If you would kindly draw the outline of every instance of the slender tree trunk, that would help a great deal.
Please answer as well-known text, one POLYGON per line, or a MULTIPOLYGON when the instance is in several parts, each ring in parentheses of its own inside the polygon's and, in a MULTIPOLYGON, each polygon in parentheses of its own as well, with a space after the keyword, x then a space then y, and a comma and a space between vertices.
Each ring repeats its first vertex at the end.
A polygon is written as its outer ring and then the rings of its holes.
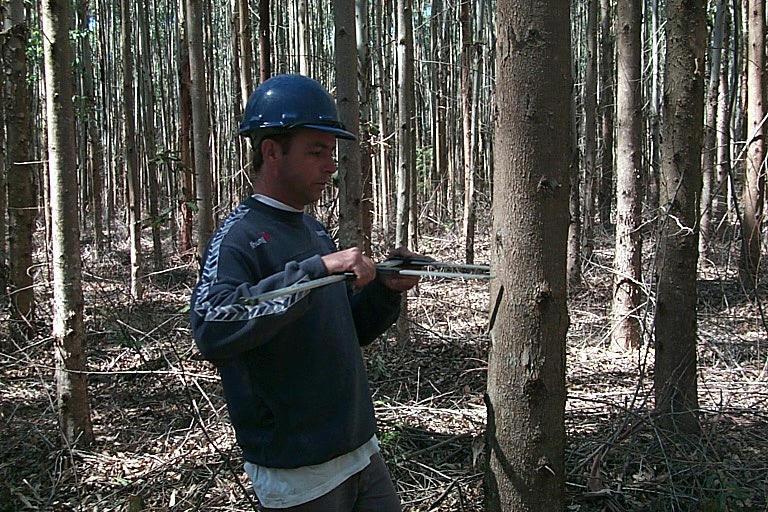
POLYGON ((152 68, 152 61, 150 51, 149 20, 147 16, 148 8, 148 0, 139 0, 137 4, 141 41, 139 46, 141 50, 142 101, 143 109, 145 156, 147 164, 146 175, 146 182, 148 186, 148 200, 150 227, 152 236, 153 248, 153 266, 156 271, 162 269, 162 249, 159 213, 159 194, 157 148, 155 120, 154 115, 156 110, 152 68))
MULTIPOLYGON (((5 74, 0 72, 0 297, 5 297, 8 289, 8 256, 6 239, 7 233, 7 228, 6 215, 8 207, 7 188, 7 167, 6 163, 7 149, 5 109, 7 103, 6 94, 6 89, 5 74)), ((0 13, 0 28, 4 27, 5 20, 3 14, 0 13)), ((0 59, 2 59, 3 53, 2 35, 0 38, 0 59)), ((2 343, 0 343, 0 349, 4 348, 2 343)))
POLYGON ((723 227, 727 224, 726 216, 728 201, 728 185, 731 168, 730 150, 731 146, 730 126, 731 118, 731 93, 729 85, 730 50, 729 52, 730 40, 729 10, 726 6, 724 15, 723 28, 724 28, 723 37, 722 60, 719 81, 718 112, 716 116, 717 122, 716 136, 717 134, 716 189, 712 199, 712 217, 716 227, 713 233, 713 237, 719 237, 723 227))
POLYGON ((582 282, 581 262, 581 219, 580 196, 580 153, 578 149, 578 140, 579 136, 577 114, 577 94, 574 90, 571 95, 571 143, 573 151, 569 173, 570 177, 569 210, 570 214, 569 223, 567 259, 567 281, 569 290, 575 290, 582 282))
MULTIPOLYGON (((355 0, 338 0, 334 2, 335 30, 336 94, 340 118, 355 135, 359 135, 359 117, 360 107, 358 95, 358 67, 355 19, 355 0)), ((339 222, 339 236, 341 247, 363 247, 361 204, 360 146, 358 141, 346 141, 340 140, 338 144, 339 222)))
POLYGON ((715 161, 717 154, 717 137, 716 128, 718 105, 718 88, 720 80, 721 52, 723 36, 723 28, 725 5, 725 0, 718 0, 717 8, 713 27, 711 33, 709 77, 705 107, 704 135, 702 150, 702 173, 703 183, 700 202, 700 223, 699 252, 701 258, 706 258, 708 253, 712 234, 711 228, 712 222, 712 204, 716 186, 715 161))
POLYGON ((661 106, 659 96, 660 91, 659 78, 661 73, 660 64, 660 49, 661 45, 657 40, 659 36, 659 0, 651 0, 651 73, 649 107, 649 121, 651 136, 650 164, 648 168, 648 185, 646 189, 646 203, 649 210, 655 213, 659 206, 659 180, 661 164, 661 121, 660 110, 661 106))
POLYGON ((82 61, 83 67, 83 99, 87 102, 86 111, 86 125, 88 145, 91 165, 91 180, 92 184, 91 197, 94 239, 93 246, 93 252, 94 258, 99 259, 104 247, 103 238, 104 169, 103 162, 104 152, 99 127, 96 119, 95 106, 95 92, 93 70, 93 58, 90 40, 89 17, 89 0, 81 0, 80 6, 82 28, 84 32, 82 61))
POLYGON ((766 132, 763 118, 766 112, 765 103, 765 0, 747 0, 748 17, 746 74, 747 78, 747 127, 746 178, 743 194, 743 201, 742 248, 740 262, 740 277, 743 284, 749 289, 756 288, 758 280, 758 271, 761 254, 760 250, 765 190, 765 171, 761 169, 764 163, 766 153, 764 136, 766 132))
POLYGON ((699 430, 698 413, 696 340, 697 336, 696 289, 698 234, 698 196, 701 186, 701 148, 704 93, 703 66, 706 44, 706 0, 668 0, 666 34, 667 56, 665 70, 663 111, 661 204, 666 213, 661 234, 657 302, 655 321, 656 344, 654 377, 656 405, 662 426, 684 433, 696 434, 699 430))
POLYGON ((121 42, 123 62, 123 133, 125 169, 128 192, 128 220, 130 239, 131 276, 130 280, 131 294, 133 298, 140 299, 143 294, 142 270, 141 229, 141 195, 138 164, 136 150, 134 112, 135 98, 134 91, 133 48, 131 38, 132 27, 131 18, 131 2, 127 0, 121 0, 120 4, 121 14, 121 42))
POLYGON ((248 0, 237 0, 237 19, 240 48, 240 99, 244 110, 253 89, 253 30, 251 30, 251 12, 248 6, 248 0))
POLYGON ((259 0, 259 50, 260 82, 266 81, 272 74, 271 68, 270 31, 270 0, 259 0))
MULTIPOLYGON (((410 180, 414 173, 415 162, 413 157, 415 141, 415 112, 413 46, 412 31, 412 0, 398 0, 397 4, 398 26, 398 91, 398 122, 399 126, 397 190, 396 245, 405 247, 409 245, 409 230, 411 187, 415 185, 410 180)), ((407 316, 407 303, 404 297, 400 316, 397 323, 399 341, 405 342, 409 335, 407 316)))
POLYGON ((474 58, 474 43, 472 35, 472 28, 470 15, 472 3, 468 0, 462 0, 460 6, 460 15, 462 46, 461 61, 461 82, 464 172, 464 201, 463 224, 465 247, 465 258, 467 263, 472 264, 474 260, 475 210, 474 151, 472 133, 472 69, 474 58))
POLYGON ((616 199, 617 203, 612 318, 612 341, 614 346, 625 350, 637 348, 642 340, 642 328, 639 318, 641 301, 641 267, 642 235, 641 231, 642 169, 641 162, 643 138, 642 129, 641 37, 642 7, 641 0, 626 0, 617 3, 617 151, 617 178, 616 199))
POLYGON ((83 320, 83 297, 81 285, 80 236, 78 221, 78 197, 75 113, 73 104, 74 82, 72 71, 74 60, 69 34, 73 27, 72 3, 54 0, 43 0, 42 5, 43 43, 45 70, 47 128, 48 132, 48 156, 51 190, 53 269, 53 327, 58 424, 68 446, 74 443, 90 444, 93 440, 85 370, 85 332, 83 320))
POLYGON ((182 178, 181 194, 179 198, 182 226, 180 240, 180 252, 192 250, 193 213, 194 196, 193 185, 194 161, 192 155, 191 141, 192 121, 192 113, 190 87, 190 70, 188 45, 184 20, 186 19, 184 0, 180 0, 179 10, 182 21, 180 29, 181 35, 179 46, 179 69, 178 73, 179 85, 179 136, 180 166, 182 178))
POLYGON ((359 143, 360 147, 360 170, 362 185, 361 220, 363 249, 366 254, 371 254, 373 214, 372 167, 372 149, 370 127, 370 114, 371 110, 370 99, 370 60, 369 43, 368 0, 355 0, 355 17, 357 48, 357 57, 359 65, 358 84, 360 103, 359 143))
POLYGON ((497 12, 495 152, 491 257, 495 275, 491 289, 491 305, 503 290, 491 336, 486 404, 488 409, 487 450, 489 459, 485 476, 485 511, 563 511, 565 504, 565 339, 568 322, 566 302, 566 242, 568 226, 568 169, 571 162, 571 93, 569 1, 553 0, 535 3, 513 0, 498 0, 497 12))
POLYGON ((599 216, 601 225, 607 226, 611 223, 611 210, 614 193, 613 183, 614 165, 614 86, 614 37, 612 29, 612 9, 610 0, 601 0, 601 32, 600 87, 601 137, 602 141, 600 154, 601 164, 601 179, 598 200, 599 216))
POLYGON ((211 179, 209 139, 210 135, 209 110, 206 88, 205 63, 203 54, 202 13, 201 0, 186 0, 187 11, 186 26, 188 39, 190 70, 190 88, 192 112, 192 124, 195 170, 195 177, 198 219, 198 230, 197 251, 198 257, 202 260, 208 241, 213 231, 213 223, 212 206, 213 200, 211 179))
POLYGON ((587 262, 591 259, 594 246, 595 201, 596 153, 597 111, 596 107, 597 91, 597 24, 598 0, 587 0, 586 50, 586 63, 584 81, 584 176, 581 184, 582 190, 582 256, 587 262))
POLYGON ((12 306, 11 313, 15 325, 29 325, 34 316, 34 302, 32 264, 34 224, 37 211, 36 190, 34 179, 34 167, 29 163, 32 159, 32 106, 27 74, 28 65, 26 51, 29 35, 23 0, 10 0, 6 5, 8 10, 7 14, 3 52, 4 67, 8 84, 7 109, 7 143, 9 162, 7 185, 8 203, 9 279, 12 306))
POLYGON ((299 62, 299 72, 303 75, 311 75, 311 57, 308 36, 309 34, 308 25, 307 0, 298 0, 298 24, 299 62))

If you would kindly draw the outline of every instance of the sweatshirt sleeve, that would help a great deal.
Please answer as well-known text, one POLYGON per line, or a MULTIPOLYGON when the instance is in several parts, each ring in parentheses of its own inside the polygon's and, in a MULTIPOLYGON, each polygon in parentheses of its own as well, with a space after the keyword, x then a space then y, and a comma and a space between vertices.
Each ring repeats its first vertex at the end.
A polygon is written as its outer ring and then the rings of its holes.
POLYGON ((390 326, 395 322, 400 312, 402 293, 389 289, 377 278, 357 293, 353 294, 350 299, 351 306, 356 330, 360 345, 364 346, 370 344, 390 326))
POLYGON ((261 276, 254 263, 235 247, 221 245, 216 258, 207 257, 205 266, 191 299, 191 322, 194 339, 203 357, 210 360, 231 358, 241 353, 267 342, 288 323, 292 322, 303 315, 309 307, 308 292, 301 292, 252 305, 241 304, 240 299, 327 275, 327 271, 319 255, 313 256, 301 261, 288 261, 282 271, 266 276, 261 276))

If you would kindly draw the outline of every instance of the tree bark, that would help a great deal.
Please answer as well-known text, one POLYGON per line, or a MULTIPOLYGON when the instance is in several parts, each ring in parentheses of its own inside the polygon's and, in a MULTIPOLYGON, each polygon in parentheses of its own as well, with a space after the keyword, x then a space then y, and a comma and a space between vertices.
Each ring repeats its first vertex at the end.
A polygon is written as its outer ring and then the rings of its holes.
POLYGON ((361 208, 362 248, 366 254, 372 254, 373 195, 372 184, 372 149, 370 125, 371 121, 370 86, 370 69, 371 71, 369 44, 368 0, 355 0, 355 18, 357 49, 357 57, 359 69, 358 76, 358 86, 360 105, 360 114, 359 131, 361 190, 362 197, 361 208))
POLYGON ((120 30, 123 64, 123 134, 125 169, 128 192, 128 221, 130 237, 130 258, 131 262, 130 277, 131 296, 135 299, 140 299, 143 294, 142 268, 141 231, 141 196, 138 163, 136 151, 134 111, 135 100, 134 89, 133 50, 131 38, 132 27, 130 10, 132 3, 127 0, 120 0, 121 26, 120 30))
POLYGON ((34 306, 33 279, 31 269, 33 265, 33 239, 37 209, 36 190, 34 179, 34 167, 30 164, 32 152, 32 113, 31 94, 27 79, 28 68, 26 50, 29 37, 29 29, 27 25, 23 0, 13 0, 7 3, 8 15, 6 23, 3 52, 4 67, 8 84, 7 133, 7 143, 9 162, 7 185, 8 203, 9 281, 12 305, 11 316, 15 325, 23 325, 25 332, 34 316, 34 306))
POLYGON ((195 169, 195 177, 198 219, 198 228, 197 253, 201 262, 209 239, 213 232, 212 195, 209 140, 210 132, 208 99, 206 89, 205 62, 203 54, 202 13, 201 0, 186 0, 187 12, 186 23, 189 51, 190 73, 190 88, 192 112, 192 127, 195 169))
POLYGON ((617 203, 612 315, 612 344, 623 350, 637 348, 642 340, 642 329, 639 309, 642 302, 641 291, 641 267, 642 235, 641 230, 642 170, 641 163, 643 136, 642 131, 641 47, 642 0, 626 0, 617 3, 617 139, 616 162, 617 178, 616 199, 617 203))
POLYGON ((473 94, 472 67, 474 59, 474 45, 470 12, 472 3, 468 0, 462 0, 460 6, 460 16, 462 47, 461 60, 461 87, 462 109, 463 146, 464 186, 464 198, 463 225, 465 248, 465 261, 471 265, 474 261, 475 207, 475 187, 474 170, 475 170, 472 121, 472 100, 473 94))
POLYGON ((491 289, 492 305, 503 290, 491 336, 486 404, 488 409, 487 448, 489 455, 485 484, 486 511, 559 511, 565 507, 564 419, 565 397, 565 337, 568 324, 566 301, 566 242, 568 226, 568 170, 571 160, 571 90, 569 1, 555 0, 534 3, 515 0, 499 0, 497 4, 496 82, 497 114, 495 125, 495 152, 491 259, 495 274, 491 289))
POLYGON ((704 85, 704 59, 706 44, 706 0, 668 0, 667 7, 665 85, 663 103, 661 205, 665 213, 660 242, 657 306, 655 321, 656 344, 654 377, 656 406, 662 427, 685 433, 699 433, 697 385, 697 358, 696 275, 697 267, 699 195, 701 184, 701 152, 704 85))
POLYGON ((597 99, 597 24, 598 0, 587 0, 586 51, 586 62, 584 80, 584 175, 581 183, 582 191, 582 224, 581 229, 582 241, 581 248, 582 256, 587 262, 591 259, 594 247, 595 199, 596 165, 596 149, 597 111, 596 107, 597 99))
POLYGON ((610 0, 601 0, 600 16, 601 36, 600 62, 599 66, 600 84, 600 103, 599 107, 601 115, 601 144, 600 157, 601 161, 600 188, 598 199, 599 218, 602 226, 609 226, 611 222, 611 212, 614 193, 613 181, 614 167, 614 110, 615 106, 614 81, 614 36, 612 26, 612 9, 610 0))
POLYGON ((260 82, 266 81, 272 74, 271 68, 270 21, 270 0, 259 0, 259 50, 260 82))
MULTIPOLYGON (((178 73, 179 87, 179 139, 180 167, 182 178, 181 193, 179 200, 182 226, 180 240, 180 252, 192 250, 193 215, 193 205, 195 201, 193 186, 194 163, 191 144, 192 118, 192 113, 190 89, 190 74, 189 55, 185 24, 183 21, 180 28, 181 34, 179 46, 179 69, 178 73)), ((186 20, 184 0, 180 0, 179 10, 181 19, 186 20)))
POLYGON ((719 80, 718 108, 716 133, 717 137, 716 174, 716 189, 712 199, 712 218, 715 225, 713 232, 713 237, 719 237, 723 226, 727 225, 725 217, 727 212, 728 198, 728 184, 731 171, 731 159, 730 155, 731 143, 730 129, 732 112, 731 108, 732 100, 729 83, 730 77, 729 73, 730 61, 730 22, 729 10, 726 6, 724 15, 723 28, 724 26, 721 69, 719 80))
POLYGON ((85 332, 83 320, 83 297, 81 285, 80 236, 78 221, 78 192, 75 115, 73 102, 74 82, 72 71, 74 60, 69 34, 73 26, 72 3, 55 0, 43 0, 41 8, 45 75, 48 142, 48 157, 51 193, 53 268, 53 332, 56 369, 57 409, 60 429, 68 446, 75 443, 90 444, 93 440, 85 370, 85 332))
POLYGON ((746 73, 747 79, 747 129, 746 178, 743 192, 744 216, 742 227, 742 247, 740 261, 740 278, 743 285, 749 289, 757 288, 758 272, 761 253, 760 249, 765 190, 765 173, 760 171, 766 156, 764 136, 766 132, 764 125, 765 107, 765 0, 747 0, 748 30, 746 73))
MULTIPOLYGON (((355 19, 355 0, 334 0, 335 32, 336 95, 340 118, 352 133, 359 135, 359 117, 360 107, 358 95, 358 67, 355 19)), ((337 144, 338 149, 339 219, 339 239, 342 248, 363 247, 361 204, 360 153, 359 142, 339 140, 337 144)))
POLYGON ((725 4, 725 0, 718 0, 714 23, 711 33, 711 41, 709 53, 709 76, 705 106, 705 115, 702 154, 702 172, 703 182, 700 203, 700 225, 699 248, 700 258, 705 259, 708 253, 712 234, 711 228, 712 220, 712 203, 716 188, 715 161, 717 154, 717 136, 716 129, 718 106, 718 89, 720 81, 720 74, 725 4))

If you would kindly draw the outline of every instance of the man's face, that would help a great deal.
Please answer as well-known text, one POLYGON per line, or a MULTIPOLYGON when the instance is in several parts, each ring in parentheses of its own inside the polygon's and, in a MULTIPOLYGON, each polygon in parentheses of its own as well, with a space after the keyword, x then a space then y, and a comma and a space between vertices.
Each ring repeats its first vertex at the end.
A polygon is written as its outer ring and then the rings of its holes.
POLYGON ((283 193, 283 201, 296 208, 302 208, 306 205, 316 202, 329 182, 336 168, 334 156, 336 148, 336 140, 334 134, 308 129, 301 129, 292 137, 288 151, 280 156, 278 160, 278 173, 277 178, 283 193))

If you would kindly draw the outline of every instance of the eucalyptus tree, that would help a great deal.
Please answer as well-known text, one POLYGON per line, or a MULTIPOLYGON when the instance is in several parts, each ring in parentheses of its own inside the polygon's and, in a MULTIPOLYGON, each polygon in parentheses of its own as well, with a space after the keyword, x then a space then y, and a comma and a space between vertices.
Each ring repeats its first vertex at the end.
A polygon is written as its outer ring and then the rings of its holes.
POLYGON ((474 260, 475 218, 475 157, 472 120, 473 70, 475 47, 472 32, 471 2, 467 0, 462 0, 460 4, 461 45, 461 79, 463 162, 464 178, 464 200, 463 223, 466 262, 471 264, 474 260))
POLYGON ((582 190, 581 194, 582 202, 581 209, 582 217, 581 234, 582 238, 581 249, 582 258, 590 261, 594 247, 595 191, 595 186, 597 175, 596 163, 597 151, 597 56, 597 19, 599 0, 587 0, 587 19, 585 36, 586 48, 583 95, 584 123, 584 154, 583 163, 584 171, 581 183, 582 190))
POLYGON ((604 227, 610 225, 612 203, 614 195, 613 183, 614 167, 614 110, 615 106, 614 59, 614 53, 613 12, 611 0, 600 0, 600 48, 599 71, 599 107, 601 124, 599 128, 601 136, 600 153, 600 184, 598 196, 598 211, 600 222, 604 227))
POLYGON ((259 53, 260 81, 264 82, 272 75, 271 64, 270 35, 270 0, 258 0, 259 26, 259 53))
POLYGON ((713 238, 718 235, 720 226, 725 225, 725 217, 728 200, 728 184, 731 173, 731 135, 732 99, 730 84, 731 50, 730 39, 730 11, 727 4, 724 9, 722 54, 720 70, 716 120, 717 153, 716 158, 716 185, 712 200, 712 219, 716 224, 712 234, 713 238))
POLYGON ((763 168, 766 155, 764 135, 766 131, 764 118, 766 114, 765 99, 765 0, 747 0, 747 49, 746 70, 747 92, 747 131, 746 176, 743 193, 742 245, 739 270, 742 283, 749 288, 755 288, 757 284, 759 263, 761 254, 761 233, 763 218, 765 191, 765 173, 763 168))
POLYGON ((28 68, 27 48, 30 30, 26 20, 25 3, 21 0, 9 0, 6 4, 6 15, 3 39, 2 55, 6 84, 6 139, 9 162, 7 184, 9 281, 12 306, 11 313, 16 325, 26 325, 34 318, 33 261, 33 239, 37 209, 37 199, 32 147, 32 109, 30 85, 27 80, 28 68))
POLYGON ((56 391, 56 405, 60 430, 68 446, 76 442, 87 444, 94 440, 88 400, 84 347, 85 333, 83 317, 84 304, 81 284, 80 233, 78 222, 78 182, 75 134, 75 115, 73 102, 74 82, 72 71, 74 60, 70 37, 73 26, 72 3, 53 0, 42 0, 41 7, 46 96, 46 123, 48 135, 48 160, 52 221, 53 313, 53 327, 56 391))
POLYGON ((493 222, 491 237, 491 262, 496 276, 491 285, 491 304, 498 303, 497 318, 492 328, 488 369, 486 446, 488 462, 485 474, 485 511, 528 511, 563 510, 565 503, 565 339, 568 322, 566 299, 566 242, 568 226, 569 168, 571 161, 571 77, 569 2, 565 0, 541 1, 497 0, 495 151, 494 155, 493 222))
POLYGON ((616 95, 617 105, 616 170, 616 225, 611 336, 613 345, 625 350, 639 347, 642 340, 642 327, 638 317, 642 300, 641 263, 642 241, 641 222, 642 180, 643 176, 641 162, 643 140, 642 125, 641 50, 642 0, 626 0, 618 2, 616 21, 621 30, 617 30, 617 88, 616 95))
POLYGON ((712 233, 712 208, 713 198, 717 191, 717 178, 715 170, 715 162, 718 154, 716 133, 722 54, 722 49, 725 15, 725 0, 718 0, 714 21, 711 32, 709 50, 709 74, 706 93, 705 112, 702 152, 702 174, 703 182, 700 203, 700 223, 699 248, 700 258, 706 258, 709 252, 712 233))
POLYGON ((656 409, 663 427, 690 434, 699 433, 697 383, 697 336, 696 293, 699 198, 701 183, 701 154, 704 93, 703 65, 706 45, 706 0, 667 0, 666 45, 667 57, 665 63, 662 138, 662 174, 660 204, 664 214, 660 239, 656 312, 654 317, 656 342, 654 382, 656 409))
POLYGON ((197 254, 202 259, 209 239, 213 231, 212 194, 209 139, 210 135, 209 104, 206 89, 205 62, 203 54, 202 14, 202 5, 201 0, 186 0, 186 26, 189 50, 190 74, 190 88, 192 119, 193 148, 195 167, 195 178, 198 225, 197 254))
POLYGON ((131 7, 133 3, 128 0, 120 0, 120 15, 121 19, 120 32, 121 49, 123 64, 122 93, 123 115, 123 134, 125 173, 127 185, 128 219, 130 246, 130 288, 132 297, 139 300, 143 294, 142 268, 141 227, 141 193, 138 162, 136 150, 135 119, 134 104, 135 106, 133 57, 132 26, 131 7))
MULTIPOLYGON (((360 104, 358 94, 358 65, 355 11, 355 0, 334 0, 335 32, 336 96, 340 117, 352 133, 359 137, 360 113, 360 104)), ((360 147, 358 140, 352 141, 339 140, 338 145, 339 225, 339 237, 341 246, 345 248, 357 246, 362 248, 363 244, 361 204, 360 147)))
POLYGON ((369 27, 369 0, 355 0, 355 21, 357 48, 358 74, 358 85, 360 108, 359 137, 360 151, 361 196, 361 215, 363 251, 367 254, 371 254, 373 212, 372 146, 371 139, 371 84, 370 80, 371 68, 370 36, 369 27))

